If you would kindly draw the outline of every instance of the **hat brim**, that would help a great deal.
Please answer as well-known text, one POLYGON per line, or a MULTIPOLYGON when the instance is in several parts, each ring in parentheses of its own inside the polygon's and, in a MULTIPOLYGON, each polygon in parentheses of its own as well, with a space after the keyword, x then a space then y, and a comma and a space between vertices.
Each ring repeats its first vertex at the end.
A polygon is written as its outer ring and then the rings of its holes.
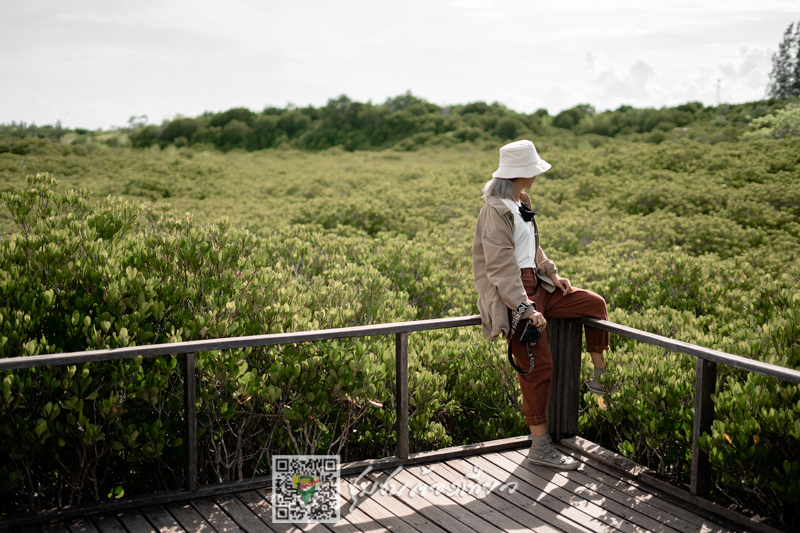
POLYGON ((537 175, 547 171, 553 166, 542 159, 530 165, 519 167, 500 166, 492 175, 493 178, 512 179, 523 177, 525 178, 537 175))

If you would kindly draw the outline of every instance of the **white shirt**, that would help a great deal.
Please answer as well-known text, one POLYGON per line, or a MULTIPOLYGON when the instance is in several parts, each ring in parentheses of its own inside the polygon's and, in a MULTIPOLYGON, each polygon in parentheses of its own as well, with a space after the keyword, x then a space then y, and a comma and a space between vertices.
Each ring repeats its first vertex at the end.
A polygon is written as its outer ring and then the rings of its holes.
POLYGON ((501 199, 505 205, 507 205, 513 214, 514 218, 514 230, 515 252, 519 266, 519 268, 536 268, 536 243, 533 222, 525 222, 519 213, 519 208, 520 204, 508 199, 501 199))

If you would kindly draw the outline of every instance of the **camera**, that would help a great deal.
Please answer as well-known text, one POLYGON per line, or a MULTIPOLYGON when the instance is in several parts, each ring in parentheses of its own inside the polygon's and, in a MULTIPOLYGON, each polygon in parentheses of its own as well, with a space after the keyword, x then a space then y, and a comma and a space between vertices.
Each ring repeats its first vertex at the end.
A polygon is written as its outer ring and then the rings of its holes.
POLYGON ((529 319, 524 319, 521 330, 518 337, 520 342, 527 345, 534 345, 540 340, 542 328, 534 326, 532 321, 529 319))
POLYGON ((519 374, 526 375, 530 373, 534 368, 534 359, 531 346, 536 344, 540 340, 541 336, 542 327, 536 327, 530 319, 523 319, 516 331, 519 331, 518 336, 519 341, 525 345, 529 358, 529 367, 528 371, 523 371, 515 362, 512 353, 511 342, 508 343, 508 351, 507 356, 510 364, 519 374))

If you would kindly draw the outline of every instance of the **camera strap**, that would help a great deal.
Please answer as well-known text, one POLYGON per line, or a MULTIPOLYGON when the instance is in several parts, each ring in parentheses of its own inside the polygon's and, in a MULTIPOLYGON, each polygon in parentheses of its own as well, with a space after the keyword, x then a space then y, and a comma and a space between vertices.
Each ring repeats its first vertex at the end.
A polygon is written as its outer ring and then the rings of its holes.
POLYGON ((511 319, 509 338, 512 338, 515 332, 519 322, 522 316, 530 305, 533 305, 535 311, 536 309, 535 303, 529 300, 525 300, 527 301, 522 302, 512 316, 512 321, 511 319))
POLYGON ((529 370, 526 372, 521 369, 515 362, 512 352, 512 340, 522 316, 527 309, 532 305, 536 309, 535 301, 530 303, 530 305, 527 300, 521 303, 513 315, 510 327, 510 332, 508 338, 508 353, 507 351, 508 360, 513 369, 520 374, 526 375, 532 371, 534 367, 534 360, 530 344, 526 344, 526 348, 529 356, 529 370))

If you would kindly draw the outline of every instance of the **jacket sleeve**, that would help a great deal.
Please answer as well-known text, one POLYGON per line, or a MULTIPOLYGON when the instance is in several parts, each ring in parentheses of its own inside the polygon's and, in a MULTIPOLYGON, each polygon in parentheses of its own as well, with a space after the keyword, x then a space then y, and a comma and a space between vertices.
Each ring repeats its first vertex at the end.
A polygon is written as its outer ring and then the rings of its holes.
POLYGON ((547 258, 541 246, 539 246, 536 255, 537 271, 542 274, 549 277, 553 274, 559 272, 553 261, 547 258))
MULTIPOLYGON (((486 273, 489 280, 498 290, 501 298, 507 307, 515 311, 521 303, 529 300, 523 286, 514 247, 513 228, 513 222, 507 217, 500 215, 495 209, 490 208, 483 225, 481 238, 486 260, 486 273)), ((533 311, 532 305, 523 316, 528 317, 533 311)))

